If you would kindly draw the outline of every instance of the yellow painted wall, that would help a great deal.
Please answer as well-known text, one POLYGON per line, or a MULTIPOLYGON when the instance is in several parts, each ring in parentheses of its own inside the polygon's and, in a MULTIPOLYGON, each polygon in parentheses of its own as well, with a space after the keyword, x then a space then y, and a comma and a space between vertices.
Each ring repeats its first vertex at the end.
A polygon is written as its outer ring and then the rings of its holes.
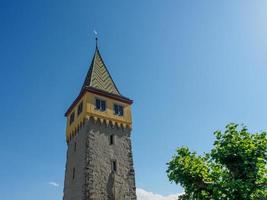
POLYGON ((79 127, 82 126, 86 119, 92 117, 95 121, 98 120, 103 123, 109 124, 110 123, 114 126, 131 128, 132 122, 131 111, 131 107, 129 104, 123 103, 119 101, 98 95, 92 93, 87 91, 80 100, 67 115, 66 137, 67 143, 70 139, 70 138, 74 136, 78 130, 79 127), (96 98, 107 101, 106 102, 106 110, 104 111, 100 111, 96 109, 95 108, 95 102, 96 98), (113 105, 115 104, 122 105, 124 108, 124 114, 125 115, 121 116, 114 115, 113 105), (78 117, 77 114, 78 107, 82 101, 83 103, 83 110, 78 117), (69 124, 70 116, 74 111, 75 113, 75 117, 74 121, 71 125, 69 124))

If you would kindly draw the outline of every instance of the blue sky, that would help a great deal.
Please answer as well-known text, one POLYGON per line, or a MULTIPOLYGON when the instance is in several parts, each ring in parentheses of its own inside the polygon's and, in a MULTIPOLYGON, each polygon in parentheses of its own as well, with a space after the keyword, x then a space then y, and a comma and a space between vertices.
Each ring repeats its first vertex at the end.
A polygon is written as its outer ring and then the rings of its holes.
POLYGON ((166 175, 166 164, 174 153, 176 147, 185 145, 201 153, 209 151, 214 140, 213 131, 224 128, 228 122, 244 123, 253 131, 267 130, 266 116, 267 88, 267 2, 262 0, 252 1, 247 0, 203 1, 163 0, 131 1, 77 0, 79 1, 55 0, 1 0, 0 5, 0 22, 1 26, 0 37, 0 86, 1 92, 0 139, 0 200, 52 200, 61 199, 63 187, 66 150, 64 113, 78 93, 94 52, 95 44, 93 29, 99 33, 99 48, 113 78, 122 94, 134 100, 133 109, 133 125, 132 138, 137 187, 164 195, 181 192, 182 188, 168 182, 166 175), (52 186, 49 182, 59 183, 58 187, 52 186))

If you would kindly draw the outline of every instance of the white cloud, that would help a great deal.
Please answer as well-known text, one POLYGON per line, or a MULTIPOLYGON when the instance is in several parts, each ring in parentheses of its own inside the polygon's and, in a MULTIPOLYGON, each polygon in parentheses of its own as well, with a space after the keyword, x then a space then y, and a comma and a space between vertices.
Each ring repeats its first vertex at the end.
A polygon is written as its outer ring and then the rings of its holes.
POLYGON ((47 184, 54 186, 55 187, 59 187, 59 184, 55 182, 52 181, 47 184))
POLYGON ((172 194, 165 196, 159 195, 161 194, 157 194, 150 192, 143 190, 145 189, 137 188, 136 193, 137 191, 137 199, 140 200, 177 200, 179 195, 182 195, 180 194, 172 194))

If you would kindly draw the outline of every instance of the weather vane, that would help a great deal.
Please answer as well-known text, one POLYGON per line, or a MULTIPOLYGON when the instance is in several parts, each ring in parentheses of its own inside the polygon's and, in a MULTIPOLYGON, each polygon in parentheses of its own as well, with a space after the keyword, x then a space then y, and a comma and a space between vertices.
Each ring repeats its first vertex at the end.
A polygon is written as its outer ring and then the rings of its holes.
POLYGON ((93 30, 93 32, 95 35, 96 42, 96 46, 97 46, 98 34, 99 33, 95 30, 93 30))
POLYGON ((98 32, 96 30, 93 30, 93 32, 95 35, 95 36, 97 40, 98 32))

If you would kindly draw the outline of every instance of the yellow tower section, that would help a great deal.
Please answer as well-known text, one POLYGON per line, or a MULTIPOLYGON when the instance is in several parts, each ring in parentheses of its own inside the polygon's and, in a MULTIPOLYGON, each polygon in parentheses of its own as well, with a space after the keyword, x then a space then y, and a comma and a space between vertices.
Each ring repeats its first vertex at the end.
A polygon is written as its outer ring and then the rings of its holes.
POLYGON ((73 103, 73 104, 66 113, 65 115, 67 118, 66 139, 68 143, 72 137, 74 137, 81 127, 85 124, 85 120, 93 119, 96 123, 98 121, 104 123, 108 126, 111 126, 121 128, 130 128, 131 130, 132 124, 131 109, 131 105, 132 101, 122 99, 118 97, 112 95, 108 95, 99 91, 90 91, 90 90, 82 93, 73 103), (105 102, 106 108, 104 111, 97 109, 96 104, 96 100, 101 100, 105 102), (116 115, 114 108, 115 105, 120 105, 123 109, 123 115, 116 115))

